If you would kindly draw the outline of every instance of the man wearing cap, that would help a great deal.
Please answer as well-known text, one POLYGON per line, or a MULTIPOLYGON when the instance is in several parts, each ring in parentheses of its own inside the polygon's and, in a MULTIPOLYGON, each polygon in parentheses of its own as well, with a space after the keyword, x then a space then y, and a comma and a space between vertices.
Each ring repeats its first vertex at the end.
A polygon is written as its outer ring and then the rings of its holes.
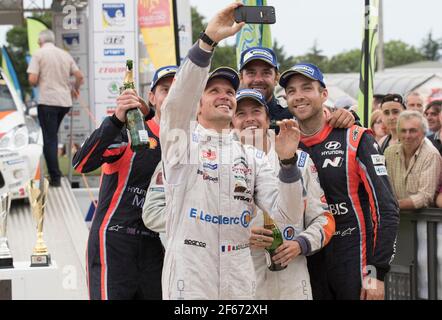
MULTIPOLYGON (((285 119, 292 119, 293 117, 288 108, 281 105, 280 100, 275 97, 274 93, 279 77, 278 65, 277 58, 273 50, 265 47, 252 47, 242 51, 240 59, 240 71, 241 87, 257 90, 262 93, 268 106, 271 123, 270 128, 277 130, 276 122, 285 119)), ((334 112, 330 113, 326 109, 328 120, 333 127, 342 128, 350 127, 358 119, 356 114, 343 109, 334 109, 334 112)))
MULTIPOLYGON (((250 239, 254 264, 257 277, 257 287, 256 298, 261 300, 274 299, 312 299, 312 295, 306 257, 319 250, 327 244, 335 231, 334 218, 329 212, 323 191, 319 183, 316 169, 312 161, 306 152, 298 150, 297 155, 298 160, 297 165, 302 174, 304 214, 296 224, 276 221, 284 237, 284 243, 276 250, 277 254, 273 258, 275 262, 288 267, 278 272, 270 271, 267 266, 265 248, 271 246, 273 240, 272 231, 265 229, 262 212, 258 209, 258 214, 252 222, 252 233, 250 239)), ((253 143, 255 147, 265 152, 274 170, 275 177, 279 170, 279 160, 274 148, 274 138, 269 130, 270 120, 268 108, 265 100, 261 93, 252 89, 243 89, 237 92, 237 108, 232 121, 234 128, 240 131, 245 143, 253 143)))
POLYGON ((114 114, 104 119, 100 127, 93 132, 74 156, 73 161, 74 168, 82 174, 102 167, 102 175, 99 198, 89 236, 87 254, 87 271, 90 299, 112 300, 117 299, 161 299, 161 273, 163 264, 164 252, 158 233, 151 231, 144 226, 141 215, 147 187, 156 166, 162 157, 159 141, 159 127, 161 107, 168 93, 177 70, 177 66, 166 66, 157 70, 154 76, 149 94, 149 102, 156 110, 155 116, 146 122, 149 136, 149 148, 135 152, 131 150, 125 127, 127 109, 140 108, 144 114, 153 113, 142 99, 132 90, 125 90, 117 99, 117 106, 114 114))
POLYGON ((274 91, 279 77, 277 58, 273 50, 263 47, 252 47, 245 50, 241 53, 239 73, 240 71, 241 86, 244 88, 254 89, 260 91, 265 97, 269 110, 270 119, 274 123, 280 120, 293 118, 293 116, 286 107, 282 106, 274 95, 274 91))
POLYGON ((218 68, 209 75, 210 60, 216 43, 238 32, 245 23, 234 23, 234 10, 242 3, 233 3, 217 14, 208 24, 200 39, 190 50, 178 73, 162 111, 160 136, 162 144, 163 178, 167 202, 165 211, 167 244, 162 281, 163 299, 253 299, 255 295, 256 279, 249 246, 250 223, 254 216, 255 205, 266 211, 273 217, 296 222, 303 214, 301 175, 296 165, 296 153, 300 133, 293 120, 284 120, 281 124, 280 134, 276 137, 275 149, 282 164, 277 179, 264 153, 251 146, 242 145, 237 136, 230 128, 232 117, 236 108, 236 91, 239 85, 239 75, 231 68, 218 68), (191 128, 190 124, 198 116, 197 128, 191 128))
POLYGON ((314 299, 384 299, 384 278, 389 269, 393 254, 399 219, 398 205, 388 178, 384 158, 380 153, 373 137, 365 128, 354 126, 348 129, 334 129, 327 124, 323 110, 323 104, 327 98, 328 94, 321 72, 317 66, 307 63, 301 63, 282 73, 279 84, 286 90, 288 107, 298 120, 302 136, 300 146, 302 150, 308 152, 316 166, 321 184, 326 196, 330 211, 334 216, 336 224, 336 232, 328 245, 321 251, 308 258, 308 263, 314 299))

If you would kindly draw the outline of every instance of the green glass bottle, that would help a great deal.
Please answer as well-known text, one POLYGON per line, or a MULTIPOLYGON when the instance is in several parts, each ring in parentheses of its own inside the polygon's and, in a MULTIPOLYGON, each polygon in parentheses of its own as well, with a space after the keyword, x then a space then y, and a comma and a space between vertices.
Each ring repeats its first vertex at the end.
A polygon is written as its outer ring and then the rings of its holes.
MULTIPOLYGON (((144 118, 144 116, 139 108, 134 108, 127 111, 126 116, 126 126, 129 132, 130 137, 131 141, 131 148, 134 152, 139 151, 143 149, 149 148, 149 137, 144 118)), ((133 74, 133 60, 126 60, 126 72, 124 80, 123 85, 120 89, 120 93, 127 89, 134 89, 135 91, 135 86, 133 74)))
POLYGON ((279 271, 284 269, 288 266, 281 266, 281 264, 276 264, 272 259, 275 254, 275 250, 283 243, 283 237, 281 232, 267 212, 263 212, 264 218, 264 228, 272 231, 274 233, 272 234, 273 240, 272 245, 266 249, 266 255, 267 265, 270 271, 279 271))

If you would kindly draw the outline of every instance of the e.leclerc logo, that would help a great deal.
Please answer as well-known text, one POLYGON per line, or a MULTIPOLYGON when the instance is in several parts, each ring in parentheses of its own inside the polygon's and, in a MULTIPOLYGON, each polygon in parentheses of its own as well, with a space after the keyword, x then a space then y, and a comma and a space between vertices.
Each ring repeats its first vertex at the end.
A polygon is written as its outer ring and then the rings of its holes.
POLYGON ((202 210, 199 210, 195 208, 191 208, 189 212, 189 216, 190 218, 198 220, 202 222, 206 222, 214 224, 225 225, 240 225, 245 228, 249 226, 252 219, 251 211, 244 210, 240 217, 231 217, 220 215, 213 215, 202 210))

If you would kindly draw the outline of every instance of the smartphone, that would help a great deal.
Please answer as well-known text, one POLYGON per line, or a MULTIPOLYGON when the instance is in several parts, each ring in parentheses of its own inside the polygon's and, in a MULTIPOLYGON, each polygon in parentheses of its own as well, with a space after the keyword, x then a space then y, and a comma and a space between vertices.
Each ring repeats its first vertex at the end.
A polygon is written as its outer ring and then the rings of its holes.
POLYGON ((236 8, 234 12, 234 18, 237 23, 241 22, 245 22, 249 24, 273 24, 276 22, 275 9, 273 6, 241 6, 236 8))

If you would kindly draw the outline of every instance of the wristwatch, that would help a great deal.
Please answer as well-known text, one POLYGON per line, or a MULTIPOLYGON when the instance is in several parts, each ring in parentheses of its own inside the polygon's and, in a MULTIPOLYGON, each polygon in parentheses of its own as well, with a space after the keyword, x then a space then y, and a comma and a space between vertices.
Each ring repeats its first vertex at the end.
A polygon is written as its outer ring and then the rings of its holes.
POLYGON ((218 43, 212 40, 205 32, 206 31, 202 31, 199 37, 203 42, 212 47, 212 50, 216 47, 218 43))
POLYGON ((288 159, 280 160, 280 164, 287 166, 288 165, 292 165, 297 163, 297 155, 296 153, 293 157, 288 159))

